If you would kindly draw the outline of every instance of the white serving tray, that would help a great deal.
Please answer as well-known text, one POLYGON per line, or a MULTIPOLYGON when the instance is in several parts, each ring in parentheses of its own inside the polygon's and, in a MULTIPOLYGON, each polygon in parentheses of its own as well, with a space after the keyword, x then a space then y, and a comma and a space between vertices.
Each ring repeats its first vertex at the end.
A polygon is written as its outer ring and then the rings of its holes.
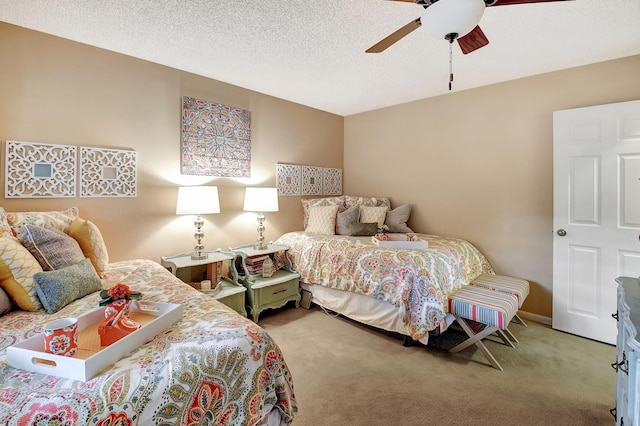
POLYGON ((56 355, 44 352, 44 336, 40 334, 7 348, 7 363, 11 366, 29 371, 82 381, 87 381, 114 364, 137 348, 153 339, 153 337, 168 328, 182 317, 183 308, 180 304, 140 301, 131 301, 131 318, 141 323, 141 328, 106 347, 100 347, 99 338, 97 327, 104 319, 104 306, 78 317, 78 351, 71 357, 56 355))
POLYGON ((385 248, 396 248, 419 249, 428 249, 428 241, 409 241, 406 234, 392 234, 388 234, 389 240, 379 240, 376 236, 372 236, 372 240, 377 246, 385 248))

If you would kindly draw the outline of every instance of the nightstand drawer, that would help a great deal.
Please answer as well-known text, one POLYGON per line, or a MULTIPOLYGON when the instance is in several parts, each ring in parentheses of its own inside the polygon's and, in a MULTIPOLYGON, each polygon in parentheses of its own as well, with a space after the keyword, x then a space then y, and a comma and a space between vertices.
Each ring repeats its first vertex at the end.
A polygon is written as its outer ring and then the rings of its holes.
POLYGON ((284 299, 288 299, 296 295, 299 291, 298 276, 287 281, 269 286, 255 289, 256 295, 261 304, 270 304, 284 299))

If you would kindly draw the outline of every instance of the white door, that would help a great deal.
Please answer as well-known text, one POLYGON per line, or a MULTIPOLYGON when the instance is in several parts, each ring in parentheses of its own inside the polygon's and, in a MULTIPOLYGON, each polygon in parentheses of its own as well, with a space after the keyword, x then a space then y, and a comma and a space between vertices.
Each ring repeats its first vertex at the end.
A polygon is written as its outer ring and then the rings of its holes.
POLYGON ((640 276, 640 100, 621 103, 604 105, 554 112, 554 213, 553 328, 611 344, 616 342, 616 321, 610 316, 616 312, 617 286, 614 279, 619 276, 640 276))

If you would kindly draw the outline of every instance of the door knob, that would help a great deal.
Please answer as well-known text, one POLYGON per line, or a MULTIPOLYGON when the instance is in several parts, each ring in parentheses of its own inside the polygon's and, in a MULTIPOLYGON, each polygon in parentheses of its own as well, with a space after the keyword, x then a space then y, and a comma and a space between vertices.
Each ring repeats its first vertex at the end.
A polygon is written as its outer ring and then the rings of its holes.
POLYGON ((567 233, 566 232, 564 229, 560 229, 557 231, 557 235, 562 237, 566 236, 567 233))

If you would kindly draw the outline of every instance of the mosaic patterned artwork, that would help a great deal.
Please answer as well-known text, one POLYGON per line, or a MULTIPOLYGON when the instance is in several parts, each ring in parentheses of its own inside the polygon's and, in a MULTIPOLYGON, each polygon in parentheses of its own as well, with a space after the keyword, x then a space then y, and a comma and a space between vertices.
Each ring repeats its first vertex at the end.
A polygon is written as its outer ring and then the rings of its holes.
POLYGON ((251 157, 251 112, 247 110, 183 96, 182 106, 181 173, 187 175, 193 175, 227 177, 251 177, 250 165, 251 157))
POLYGON ((100 148, 80 147, 80 197, 135 197, 137 185, 137 152, 129 150, 105 149, 100 148))
POLYGON ((323 168, 323 195, 342 195, 342 169, 332 168, 323 168))
POLYGON ((302 166, 290 164, 276 164, 277 183, 276 184, 279 196, 299 196, 301 192, 301 186, 302 166))
POLYGON ((76 196, 76 182, 77 148, 74 146, 13 141, 7 140, 5 148, 5 198, 67 198, 76 196))
POLYGON ((306 166, 302 166, 302 195, 322 195, 322 167, 306 166))

